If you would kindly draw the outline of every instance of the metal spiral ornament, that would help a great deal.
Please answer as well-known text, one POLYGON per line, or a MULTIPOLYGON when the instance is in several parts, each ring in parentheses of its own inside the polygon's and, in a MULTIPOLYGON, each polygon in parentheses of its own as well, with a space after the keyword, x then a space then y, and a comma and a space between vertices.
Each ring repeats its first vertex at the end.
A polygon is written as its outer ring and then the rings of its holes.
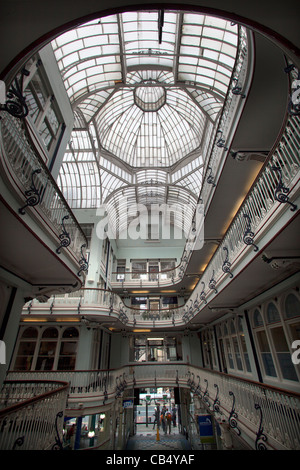
POLYGON ((66 230, 64 223, 64 219, 65 220, 69 219, 69 216, 67 215, 62 218, 61 226, 62 224, 62 232, 59 236, 59 238, 61 241, 60 245, 59 246, 56 250, 56 251, 59 255, 61 252, 61 248, 64 247, 64 248, 69 246, 71 242, 71 240, 69 234, 66 230))
POLYGON ((8 99, 5 104, 0 106, 0 110, 7 112, 14 117, 21 119, 25 118, 28 115, 29 111, 26 101, 26 99, 23 95, 23 84, 24 76, 28 76, 30 73, 25 69, 26 68, 22 69, 20 79, 15 78, 13 83, 10 87, 7 93, 7 97, 8 99))
POLYGON ((230 274, 230 278, 233 278, 233 275, 231 271, 230 272, 231 264, 229 261, 228 250, 226 246, 225 247, 224 245, 223 250, 226 251, 226 256, 224 261, 222 267, 223 272, 226 273, 230 274))
POLYGON ((254 236, 254 234, 251 230, 251 220, 249 215, 247 214, 243 214, 243 217, 247 219, 247 223, 245 232, 243 238, 243 240, 245 244, 250 246, 251 244, 254 248, 254 252, 258 251, 259 247, 256 245, 255 244, 253 240, 254 236))
POLYGON ((233 397, 232 409, 231 410, 229 417, 228 422, 231 428, 235 429, 238 435, 242 434, 241 433, 240 428, 239 430, 237 421, 238 415, 235 410, 235 396, 233 392, 231 391, 229 391, 229 395, 233 397))
POLYGON ((62 418, 64 414, 63 411, 61 411, 57 413, 55 420, 55 429, 56 435, 55 440, 55 444, 53 444, 52 449, 53 450, 63 450, 63 446, 61 441, 60 436, 58 429, 58 418, 62 418))
POLYGON ((30 189, 25 191, 25 196, 27 197, 26 202, 26 203, 23 207, 19 208, 19 213, 23 215, 25 214, 25 208, 28 207, 33 207, 39 204, 41 200, 41 195, 42 191, 36 187, 35 179, 35 175, 39 174, 41 173, 41 169, 37 169, 32 172, 31 177, 31 182, 30 189))
POLYGON ((80 270, 78 272, 78 276, 81 276, 81 273, 84 272, 88 271, 89 264, 83 253, 83 248, 86 248, 86 244, 83 244, 81 247, 81 259, 79 260, 80 270))
POLYGON ((289 202, 289 198, 287 195, 288 191, 289 193, 289 188, 285 186, 284 185, 282 181, 282 172, 281 168, 277 166, 275 166, 271 167, 271 169, 279 174, 279 180, 277 186, 275 190, 275 194, 274 196, 277 201, 281 203, 287 203, 291 205, 292 206, 290 210, 294 212, 297 208, 297 205, 296 205, 290 201, 289 202))

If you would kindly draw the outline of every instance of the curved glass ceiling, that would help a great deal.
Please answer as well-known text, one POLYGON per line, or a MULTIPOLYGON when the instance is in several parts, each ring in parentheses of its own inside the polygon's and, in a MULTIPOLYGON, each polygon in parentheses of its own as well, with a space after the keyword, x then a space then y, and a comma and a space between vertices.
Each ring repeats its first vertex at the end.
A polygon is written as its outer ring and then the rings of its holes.
MULTIPOLYGON (((209 139, 213 138, 230 81, 236 57, 238 41, 238 26, 224 19, 201 14, 169 11, 139 11, 113 15, 91 21, 61 35, 51 43, 75 116, 75 126, 66 152, 58 179, 58 183, 71 206, 89 208, 120 199, 125 193, 133 202, 146 204, 178 201, 182 204, 189 200, 195 205, 201 188, 203 167, 205 163, 209 139)), ((122 220, 116 224, 122 227, 122 220)))

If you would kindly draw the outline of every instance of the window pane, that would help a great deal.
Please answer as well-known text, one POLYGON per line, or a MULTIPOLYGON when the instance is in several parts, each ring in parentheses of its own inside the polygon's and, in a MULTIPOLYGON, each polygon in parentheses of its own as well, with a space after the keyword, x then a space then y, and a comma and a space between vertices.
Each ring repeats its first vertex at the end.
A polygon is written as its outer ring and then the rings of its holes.
POLYGON ((37 332, 36 328, 27 328, 27 330, 26 328, 22 334, 22 338, 37 338, 37 332))
MULTIPOLYGON (((42 341, 40 345, 39 355, 38 357, 36 366, 36 370, 52 370, 54 359, 56 347, 56 342, 54 341, 42 341)), ((56 329, 51 329, 54 330, 56 329)))
POLYGON ((259 331, 261 332, 257 332, 257 336, 262 359, 266 375, 270 376, 275 377, 277 376, 274 364, 267 337, 265 331, 259 331))
POLYGON ((277 355, 278 361, 280 365, 281 371, 283 378, 290 380, 297 380, 297 377, 295 369, 291 359, 291 355, 287 344, 283 328, 280 327, 276 328, 272 328, 271 331, 272 336, 274 345, 277 355))
POLYGON ((300 303, 297 297, 293 294, 289 294, 286 299, 285 305, 285 309, 286 317, 288 318, 292 318, 298 316, 300 316, 300 303))
POLYGON ((267 321, 268 323, 272 323, 280 321, 280 316, 276 306, 275 306, 272 302, 268 304, 267 311, 267 321))
MULTIPOLYGON (((17 356, 14 367, 14 370, 30 370, 35 349, 36 343, 37 342, 25 341, 21 341, 19 345, 19 347, 17 356)), ((32 328, 28 328, 28 330, 35 330, 32 328)))

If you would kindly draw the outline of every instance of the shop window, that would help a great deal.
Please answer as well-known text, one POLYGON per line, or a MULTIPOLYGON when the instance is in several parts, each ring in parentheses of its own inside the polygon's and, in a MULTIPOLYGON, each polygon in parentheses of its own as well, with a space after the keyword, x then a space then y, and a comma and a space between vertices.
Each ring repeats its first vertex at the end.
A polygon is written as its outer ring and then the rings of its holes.
POLYGON ((264 368, 266 375, 273 377, 277 377, 272 355, 270 347, 266 333, 267 332, 263 330, 257 332, 257 336, 259 347, 260 352, 264 368))
POLYGON ((244 335, 242 323, 241 318, 239 318, 238 322, 239 340, 240 340, 241 348, 244 359, 245 364, 247 372, 251 372, 251 367, 245 339, 245 335, 244 335))
POLYGON ((76 355, 77 351, 77 346, 79 334, 77 328, 71 327, 66 329, 63 333, 61 342, 60 346, 60 350, 57 368, 57 370, 75 370, 76 355))
POLYGON ((26 328, 23 332, 20 340, 17 354, 14 366, 14 370, 19 371, 27 371, 31 370, 34 355, 37 341, 38 333, 36 328, 29 327, 31 328, 26 328))
POLYGON ((147 263, 142 261, 138 262, 133 262, 132 265, 132 279, 147 279, 147 263))
POLYGON ((276 328, 271 328, 271 332, 274 348, 276 352, 277 358, 281 371, 282 377, 288 380, 297 380, 297 377, 295 369, 291 359, 291 356, 284 332, 282 327, 274 327, 276 328))
POLYGON ((36 366, 36 370, 52 370, 53 368, 56 351, 58 335, 58 330, 55 328, 47 328, 42 335, 42 339, 40 343, 36 366))

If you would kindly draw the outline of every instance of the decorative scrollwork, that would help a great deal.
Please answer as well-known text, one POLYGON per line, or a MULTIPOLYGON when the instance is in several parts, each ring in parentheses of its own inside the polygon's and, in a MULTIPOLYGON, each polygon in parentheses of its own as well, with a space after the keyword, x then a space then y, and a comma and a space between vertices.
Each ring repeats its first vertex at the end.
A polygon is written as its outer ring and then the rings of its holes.
POLYGON ((58 419, 58 418, 62 418, 64 413, 62 412, 64 411, 61 411, 57 413, 55 420, 55 429, 56 435, 55 439, 55 443, 54 445, 53 443, 52 450, 63 450, 63 446, 61 441, 58 429, 58 423, 57 425, 58 419))
POLYGON ((238 415, 235 410, 235 396, 233 392, 231 391, 229 391, 229 395, 233 397, 232 409, 231 410, 228 420, 228 422, 231 428, 235 429, 238 435, 242 434, 241 433, 240 429, 238 427, 237 421, 238 415))
POLYGON ((81 259, 79 260, 80 270, 78 272, 78 276, 82 276, 81 275, 82 272, 86 272, 88 270, 89 264, 86 258, 83 253, 83 248, 87 247, 86 246, 86 244, 83 244, 81 247, 81 259))
POLYGON ((228 250, 229 249, 225 246, 224 245, 223 250, 226 251, 226 256, 224 261, 222 267, 223 272, 226 273, 230 274, 230 278, 233 278, 233 275, 231 271, 230 272, 231 264, 229 261, 228 250))
POLYGON ((19 213, 23 215, 25 214, 25 208, 29 206, 33 207, 39 204, 41 200, 41 196, 43 188, 38 189, 36 186, 35 181, 35 175, 39 174, 41 173, 41 169, 37 169, 32 172, 31 177, 31 182, 30 189, 25 191, 25 195, 27 198, 26 203, 23 207, 19 208, 19 213))
POLYGON ((258 432, 256 433, 256 437, 255 446, 256 450, 267 450, 267 448, 264 442, 267 442, 267 437, 263 432, 264 429, 262 425, 263 417, 261 408, 259 404, 255 403, 255 409, 260 411, 260 420, 258 432))
POLYGON ((68 215, 65 215, 62 219, 61 226, 62 224, 62 232, 59 236, 59 238, 61 241, 60 245, 59 246, 56 250, 56 251, 59 255, 61 252, 61 248, 63 247, 67 247, 70 245, 71 241, 69 234, 66 230, 64 223, 64 220, 70 219, 68 215))
POLYGON ((215 291, 215 293, 218 293, 218 290, 216 288, 216 280, 214 278, 214 269, 213 272, 211 280, 210 278, 209 284, 209 288, 215 291))
POLYGON ((251 220, 249 215, 247 214, 243 214, 243 217, 248 220, 247 221, 246 229, 243 238, 243 240, 246 245, 253 245, 255 253, 257 250, 258 252, 259 247, 258 246, 254 244, 253 240, 254 236, 254 234, 251 230, 251 220))
POLYGON ((197 375, 198 379, 198 383, 196 389, 195 388, 195 392, 202 400, 203 396, 202 398, 202 392, 200 384, 200 377, 201 376, 197 375))
POLYGON ((218 130, 216 134, 220 134, 221 135, 217 141, 216 144, 216 146, 220 148, 224 148, 224 150, 228 150, 228 147, 225 146, 225 140, 222 136, 223 132, 220 130, 218 130))
POLYGON ((212 169, 213 168, 209 167, 208 166, 209 174, 206 181, 207 181, 208 184, 210 184, 215 187, 217 185, 214 182, 214 178, 212 174, 212 169))
POLYGON ((288 191, 289 193, 289 188, 285 187, 282 181, 282 172, 281 168, 277 166, 275 166, 271 167, 271 169, 279 174, 279 180, 277 186, 275 190, 275 194, 274 196, 277 201, 281 203, 287 203, 291 205, 291 211, 295 211, 297 209, 297 205, 296 205, 290 201, 289 202, 289 198, 287 195, 288 191))
POLYGON ((29 111, 28 107, 26 103, 26 99, 23 95, 23 84, 24 76, 29 76, 29 72, 23 67, 20 77, 20 81, 15 77, 14 82, 10 87, 7 93, 7 97, 8 99, 5 104, 0 106, 0 110, 6 111, 13 116, 17 118, 22 119, 27 116, 29 111))
POLYGON ((242 87, 238 85, 238 80, 239 79, 235 78, 234 77, 232 81, 236 82, 235 86, 231 90, 234 95, 240 95, 242 99, 246 97, 246 95, 242 93, 242 87))
POLYGON ((204 382, 206 382, 206 388, 203 395, 203 400, 210 409, 210 403, 208 397, 209 397, 208 386, 208 380, 206 379, 204 379, 204 382))
POLYGON ((219 388, 217 384, 214 384, 214 386, 217 390, 216 396, 214 401, 213 404, 213 408, 214 412, 221 414, 223 414, 220 409, 219 392, 219 388))
POLYGON ((20 436, 22 437, 17 438, 14 443, 12 447, 12 450, 15 450, 17 446, 20 447, 24 444, 25 436, 20 436))
POLYGON ((207 304, 205 292, 205 283, 202 281, 201 283, 203 284, 203 288, 201 292, 199 297, 200 299, 201 300, 205 302, 205 304, 207 304))

